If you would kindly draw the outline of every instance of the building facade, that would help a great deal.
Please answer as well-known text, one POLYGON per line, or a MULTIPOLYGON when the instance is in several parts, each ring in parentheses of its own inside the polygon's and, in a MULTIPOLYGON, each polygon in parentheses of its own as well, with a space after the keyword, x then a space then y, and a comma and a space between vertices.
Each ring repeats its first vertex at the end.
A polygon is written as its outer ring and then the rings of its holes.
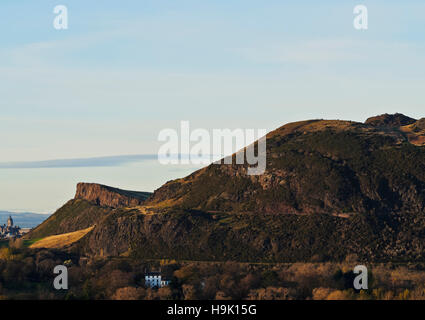
POLYGON ((7 224, 1 225, 0 226, 0 239, 4 239, 11 238, 20 237, 22 233, 21 232, 21 228, 18 226, 14 226, 13 220, 11 216, 10 215, 7 221, 7 224))
POLYGON ((150 272, 145 274, 145 283, 146 287, 155 288, 155 287, 158 288, 164 287, 169 285, 170 281, 169 280, 162 277, 160 272, 150 272))

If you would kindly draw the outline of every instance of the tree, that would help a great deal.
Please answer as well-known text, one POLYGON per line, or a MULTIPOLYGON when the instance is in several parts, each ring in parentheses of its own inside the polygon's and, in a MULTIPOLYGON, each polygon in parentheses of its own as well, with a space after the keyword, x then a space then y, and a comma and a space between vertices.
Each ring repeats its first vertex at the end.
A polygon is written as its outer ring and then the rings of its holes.
POLYGON ((139 300, 143 292, 143 289, 139 288, 131 287, 124 287, 116 290, 116 291, 112 297, 113 300, 139 300))

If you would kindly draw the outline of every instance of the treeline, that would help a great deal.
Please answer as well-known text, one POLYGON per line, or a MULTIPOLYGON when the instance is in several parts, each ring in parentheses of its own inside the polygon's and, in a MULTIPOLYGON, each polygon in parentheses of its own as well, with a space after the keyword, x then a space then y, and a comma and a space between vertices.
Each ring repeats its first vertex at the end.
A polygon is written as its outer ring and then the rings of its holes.
POLYGON ((108 258, 88 259, 57 251, 45 250, 34 251, 24 248, 1 248, 0 253, 0 299, 115 299, 122 300, 145 299, 153 300, 172 299, 186 300, 207 299, 264 299, 271 300, 278 299, 295 300, 315 299, 319 300, 358 299, 425 299, 425 264, 395 264, 391 263, 368 265, 368 290, 357 291, 353 287, 353 267, 361 263, 357 256, 349 255, 342 263, 298 263, 276 264, 256 264, 232 262, 179 262, 171 260, 151 261, 143 261, 126 258, 108 258), (68 267, 69 289, 58 291, 53 288, 53 268, 59 264, 64 264, 68 267), (161 288, 149 288, 145 286, 144 277, 146 272, 160 270, 163 276, 171 280, 170 286, 161 288))

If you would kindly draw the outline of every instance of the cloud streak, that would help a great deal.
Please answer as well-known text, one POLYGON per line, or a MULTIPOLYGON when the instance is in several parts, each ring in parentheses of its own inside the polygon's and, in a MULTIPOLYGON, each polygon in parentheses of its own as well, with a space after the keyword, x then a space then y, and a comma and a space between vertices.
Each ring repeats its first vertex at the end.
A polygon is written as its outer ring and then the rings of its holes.
POLYGON ((16 162, 0 162, 0 169, 23 169, 46 168, 62 168, 95 167, 110 167, 119 166, 127 164, 151 160, 156 160, 159 155, 149 154, 143 155, 132 155, 112 156, 88 158, 64 159, 50 160, 38 161, 16 162))

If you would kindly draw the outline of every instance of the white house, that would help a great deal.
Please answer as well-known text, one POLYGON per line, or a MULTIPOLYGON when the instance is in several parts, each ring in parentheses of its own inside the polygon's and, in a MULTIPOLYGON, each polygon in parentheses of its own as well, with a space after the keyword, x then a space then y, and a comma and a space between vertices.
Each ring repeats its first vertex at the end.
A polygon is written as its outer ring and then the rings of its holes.
POLYGON ((148 287, 152 288, 156 287, 158 288, 162 287, 167 286, 169 285, 170 281, 162 277, 160 272, 151 272, 145 274, 145 285, 148 287))

